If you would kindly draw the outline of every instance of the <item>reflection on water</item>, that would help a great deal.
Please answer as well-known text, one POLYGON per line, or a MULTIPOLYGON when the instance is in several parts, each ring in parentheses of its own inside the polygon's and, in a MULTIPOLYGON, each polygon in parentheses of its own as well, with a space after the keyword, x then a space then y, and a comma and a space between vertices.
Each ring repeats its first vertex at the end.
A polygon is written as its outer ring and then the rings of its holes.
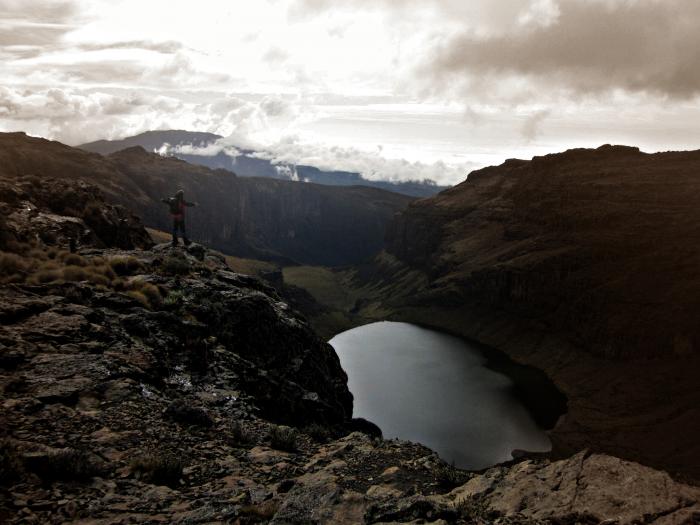
POLYGON ((484 367, 486 360, 479 350, 461 339, 406 323, 380 322, 349 330, 334 337, 330 343, 336 350, 349 377, 349 387, 354 396, 354 417, 363 417, 379 425, 387 439, 396 437, 422 443, 437 451, 443 459, 463 468, 480 469, 511 458, 511 450, 548 451, 551 443, 543 430, 539 429, 525 408, 513 395, 509 378, 484 367))

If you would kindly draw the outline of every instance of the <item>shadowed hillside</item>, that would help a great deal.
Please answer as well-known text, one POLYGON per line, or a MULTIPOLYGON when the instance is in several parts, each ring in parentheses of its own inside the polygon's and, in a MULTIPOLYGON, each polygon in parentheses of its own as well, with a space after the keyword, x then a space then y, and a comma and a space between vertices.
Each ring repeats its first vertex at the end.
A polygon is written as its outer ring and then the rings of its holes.
POLYGON ((172 157, 164 158, 136 146, 106 157, 42 139, 29 137, 21 133, 0 134, 0 175, 13 176, 33 174, 72 179, 81 178, 98 185, 111 200, 128 206, 143 218, 147 225, 167 231, 171 227, 166 207, 159 201, 180 187, 184 189, 188 198, 199 202, 200 206, 192 210, 188 226, 193 238, 235 255, 265 259, 329 265, 357 263, 371 256, 381 248, 387 221, 410 201, 409 197, 367 187, 334 187, 277 180, 237 177, 231 172, 192 165, 172 157))
POLYGON ((467 181, 430 199, 414 202, 392 222, 387 232, 386 251, 373 262, 355 272, 354 281, 366 294, 353 310, 366 318, 387 317, 429 324, 502 349, 518 360, 545 370, 569 399, 569 411, 552 433, 555 449, 565 453, 586 447, 603 450, 700 478, 699 413, 700 323, 700 152, 645 154, 635 148, 604 146, 595 150, 573 150, 528 161, 510 160, 502 165, 473 172, 467 181))

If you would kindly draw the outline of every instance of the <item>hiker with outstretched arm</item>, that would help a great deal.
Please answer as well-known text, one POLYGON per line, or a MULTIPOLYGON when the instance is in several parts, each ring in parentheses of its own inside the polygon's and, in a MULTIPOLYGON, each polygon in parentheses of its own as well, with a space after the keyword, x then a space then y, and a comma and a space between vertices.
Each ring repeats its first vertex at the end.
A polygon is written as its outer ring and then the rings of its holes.
POLYGON ((173 198, 162 199, 162 202, 168 205, 173 220, 172 241, 173 246, 178 246, 178 230, 181 232, 184 244, 188 246, 190 242, 186 235, 185 220, 185 211, 186 207, 198 206, 196 202, 189 202, 184 199, 184 190, 178 190, 173 198))

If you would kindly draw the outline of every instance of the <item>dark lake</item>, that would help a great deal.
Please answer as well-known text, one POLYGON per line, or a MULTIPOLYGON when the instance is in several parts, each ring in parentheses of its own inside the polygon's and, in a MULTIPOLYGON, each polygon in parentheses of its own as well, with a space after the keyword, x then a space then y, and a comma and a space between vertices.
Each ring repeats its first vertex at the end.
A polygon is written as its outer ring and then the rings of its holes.
POLYGON ((539 427, 518 396, 512 380, 507 376, 487 367, 488 361, 482 349, 459 338, 407 323, 379 322, 352 329, 335 336, 329 343, 334 347, 349 378, 349 387, 355 398, 353 416, 367 419, 377 424, 382 430, 385 438, 398 438, 421 443, 436 451, 445 460, 461 468, 479 469, 510 459, 512 450, 549 451, 550 442, 544 430, 539 427))

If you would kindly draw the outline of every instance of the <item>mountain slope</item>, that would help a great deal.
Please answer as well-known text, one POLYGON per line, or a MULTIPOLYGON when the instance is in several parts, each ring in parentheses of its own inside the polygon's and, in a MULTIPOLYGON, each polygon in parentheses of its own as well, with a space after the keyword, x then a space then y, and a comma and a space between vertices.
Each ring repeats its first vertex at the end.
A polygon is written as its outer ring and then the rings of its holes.
POLYGON ((334 187, 258 178, 239 178, 230 172, 191 165, 179 159, 152 154, 139 147, 131 148, 107 157, 18 133, 0 134, 0 174, 13 177, 30 174, 73 179, 83 179, 98 185, 112 201, 128 206, 142 217, 147 225, 167 231, 171 228, 166 207, 159 201, 180 187, 184 189, 188 199, 199 201, 200 206, 191 210, 188 225, 192 237, 235 255, 325 265, 353 264, 372 256, 381 248, 386 224, 391 217, 411 201, 410 197, 366 187, 334 187))
POLYGON ((273 163, 258 152, 242 149, 236 157, 223 151, 213 155, 195 155, 176 151, 178 146, 190 145, 199 148, 215 142, 223 137, 216 134, 178 130, 148 131, 147 132, 120 140, 101 140, 77 146, 87 151, 108 155, 130 147, 140 146, 150 152, 162 151, 193 164, 205 166, 214 169, 226 169, 244 177, 265 177, 283 180, 297 180, 332 186, 349 186, 358 185, 378 188, 415 197, 424 197, 433 195, 446 188, 427 181, 414 181, 398 182, 365 179, 360 174, 343 171, 325 171, 314 167, 284 163, 273 163))
POLYGON ((433 198, 414 202, 392 222, 388 230, 385 253, 356 275, 373 295, 360 306, 359 314, 391 316, 437 326, 504 350, 517 359, 545 370, 569 399, 569 412, 553 432, 554 445, 565 452, 591 447, 700 478, 700 445, 694 436, 700 435, 700 322, 700 152, 645 154, 635 148, 606 146, 595 150, 575 150, 525 161, 514 160, 472 173, 467 181, 433 198))

